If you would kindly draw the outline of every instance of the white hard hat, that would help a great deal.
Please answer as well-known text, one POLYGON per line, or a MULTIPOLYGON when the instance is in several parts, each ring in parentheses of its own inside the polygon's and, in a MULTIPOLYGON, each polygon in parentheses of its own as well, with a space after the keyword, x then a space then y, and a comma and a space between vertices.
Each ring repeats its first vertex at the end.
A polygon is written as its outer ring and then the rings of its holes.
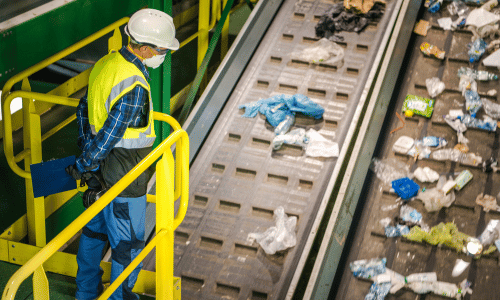
POLYGON ((141 9, 132 15, 128 23, 124 29, 125 33, 136 43, 143 44, 155 47, 166 48, 173 50, 179 49, 179 43, 175 36, 175 28, 172 17, 161 11, 154 9, 141 9))

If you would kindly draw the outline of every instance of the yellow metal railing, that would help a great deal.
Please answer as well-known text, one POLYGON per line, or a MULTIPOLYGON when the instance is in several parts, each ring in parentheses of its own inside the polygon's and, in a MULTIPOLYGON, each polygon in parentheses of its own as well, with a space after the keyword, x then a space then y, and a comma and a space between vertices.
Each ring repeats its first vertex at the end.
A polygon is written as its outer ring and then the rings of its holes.
POLYGON ((43 263, 70 239, 141 174, 157 160, 162 157, 157 164, 156 213, 156 236, 130 264, 102 295, 99 299, 107 299, 121 283, 155 246, 157 247, 156 256, 156 277, 157 299, 173 299, 173 245, 174 231, 182 221, 186 213, 189 193, 189 142, 187 134, 180 126, 176 120, 170 116, 154 112, 154 119, 166 122, 173 128, 174 132, 100 198, 25 264, 12 276, 4 291, 2 299, 13 299, 21 283, 34 272, 34 285, 49 287, 39 282, 47 281, 43 269, 43 263), (174 219, 174 207, 175 195, 180 195, 180 203, 177 215, 174 219), (170 148, 176 143, 176 162, 175 164, 170 148))

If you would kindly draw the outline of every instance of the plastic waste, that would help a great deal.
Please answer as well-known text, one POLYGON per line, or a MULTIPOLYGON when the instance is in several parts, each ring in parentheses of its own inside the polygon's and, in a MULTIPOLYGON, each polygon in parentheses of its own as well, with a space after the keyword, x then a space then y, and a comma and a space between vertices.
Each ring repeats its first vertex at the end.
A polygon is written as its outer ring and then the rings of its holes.
POLYGON ((487 92, 488 97, 489 96, 496 96, 497 94, 497 90, 493 89, 489 90, 487 92))
POLYGON ((499 252, 500 250, 500 239, 499 239, 494 242, 495 246, 499 252))
POLYGON ((380 225, 384 228, 390 225, 391 221, 391 218, 387 217, 379 221, 380 225))
POLYGON ((403 113, 409 110, 416 114, 429 118, 431 117, 433 112, 434 106, 434 100, 414 95, 407 95, 404 101, 402 109, 403 113))
POLYGON ((267 254, 272 255, 279 251, 287 249, 296 245, 296 236, 295 229, 297 221, 297 217, 293 216, 291 217, 287 217, 282 206, 280 206, 274 210, 274 215, 276 226, 270 227, 263 233, 250 233, 247 240, 251 241, 256 240, 267 254))
POLYGON ((437 281, 437 274, 434 272, 428 272, 424 273, 415 273, 405 277, 405 281, 408 283, 419 282, 433 282, 437 281))
POLYGON ((499 238, 500 234, 500 220, 490 220, 488 224, 485 229, 477 239, 478 239, 480 243, 484 246, 492 244, 496 240, 499 238))
POLYGON ((460 120, 462 124, 469 128, 477 128, 490 131, 496 131, 497 126, 497 122, 490 117, 488 116, 483 116, 483 120, 475 118, 470 115, 465 115, 460 120))
POLYGON ((465 15, 463 16, 459 16, 456 20, 452 22, 451 27, 452 29, 450 30, 455 30, 464 27, 466 23, 466 17, 465 15))
POLYGON ((409 166, 406 164, 394 158, 385 158, 381 160, 374 157, 370 166, 370 169, 375 172, 376 176, 383 182, 386 184, 391 184, 391 182, 397 179, 410 176, 409 166))
POLYGON ((460 1, 453 1, 447 6, 448 12, 449 10, 450 15, 467 16, 470 11, 468 7, 464 2, 460 1))
POLYGON ((416 159, 420 159, 429 158, 429 157, 431 153, 431 149, 430 147, 425 145, 422 141, 420 141, 416 140, 412 148, 406 153, 416 159))
POLYGON ((457 259, 455 263, 455 265, 453 269, 452 274, 453 277, 457 277, 461 275, 469 265, 470 263, 465 261, 461 259, 457 259))
POLYGON ((475 91, 467 90, 465 93, 466 104, 466 108, 469 112, 474 119, 476 115, 476 114, 480 109, 482 107, 482 103, 478 93, 475 91))
POLYGON ((305 130, 301 128, 296 128, 298 129, 294 129, 288 133, 284 134, 276 135, 272 142, 273 149, 275 150, 279 150, 283 144, 284 143, 289 144, 293 144, 298 145, 302 147, 306 147, 306 145, 309 141, 309 139, 307 135, 305 130))
POLYGON ((422 143, 424 146, 435 147, 440 148, 445 146, 448 144, 446 140, 447 139, 445 139, 441 137, 431 136, 427 136, 422 139, 422 143))
POLYGON ((456 186, 456 181, 451 178, 441 187, 441 191, 447 194, 456 186))
POLYGON ((296 94, 292 96, 282 94, 280 95, 276 95, 270 98, 264 99, 249 103, 244 104, 239 106, 239 109, 245 109, 245 112, 242 117, 252 118, 256 116, 258 112, 265 115, 268 122, 274 127, 278 126, 285 119, 287 115, 291 115, 298 112, 316 119, 320 119, 323 115, 325 109, 311 100, 307 96, 300 94, 296 94))
POLYGON ((487 11, 491 11, 492 8, 498 5, 498 0, 490 0, 488 1, 480 7, 482 9, 487 11))
POLYGON ((311 63, 316 64, 321 62, 323 63, 334 64, 343 60, 344 56, 344 50, 341 46, 336 43, 325 38, 322 38, 310 46, 299 52, 295 52, 291 53, 291 57, 297 59, 311 63))
POLYGON ((382 300, 389 294, 391 287, 391 283, 373 283, 370 288, 369 293, 365 296, 364 300, 382 300))
POLYGON ((490 210, 499 211, 500 211, 500 206, 498 206, 496 198, 490 195, 485 195, 481 192, 476 198, 476 204, 477 204, 483 207, 484 212, 489 212, 490 210))
POLYGON ((397 179, 391 182, 392 187, 398 195, 400 197, 404 200, 406 200, 416 196, 420 189, 419 185, 409 178, 408 177, 404 177, 404 178, 397 179))
POLYGON ((465 92, 468 90, 476 91, 477 93, 477 85, 476 81, 469 76, 465 75, 460 75, 459 88, 462 92, 462 95, 465 95, 465 92))
POLYGON ((431 98, 435 98, 438 95, 443 92, 445 88, 445 84, 437 77, 432 77, 434 78, 429 78, 425 80, 427 90, 431 98))
POLYGON ((394 226, 389 225, 385 227, 385 235, 388 237, 397 237, 405 235, 409 233, 410 231, 409 227, 404 225, 396 224, 398 225, 394 226))
POLYGON ((317 131, 311 128, 307 131, 306 136, 308 137, 309 141, 306 147, 306 153, 305 151, 306 156, 313 157, 339 157, 339 148, 338 143, 330 141, 324 137, 317 131))
POLYGON ((415 178, 421 182, 434 182, 438 180, 439 178, 439 174, 435 171, 427 167, 421 168, 423 167, 418 167, 413 173, 415 178))
POLYGON ((407 154, 409 150, 413 147, 414 143, 414 139, 410 137, 406 136, 402 136, 398 138, 398 139, 393 145, 392 150, 397 153, 403 154, 407 154))
POLYGON ((482 157, 478 156, 473 153, 464 153, 459 150, 455 149, 448 148, 444 149, 437 150, 431 153, 431 158, 438 160, 448 160, 458 162, 469 165, 473 165, 476 166, 482 163, 482 157))
POLYGON ((358 278, 369 279, 373 278, 375 276, 382 274, 386 272, 386 258, 374 258, 376 259, 364 260, 358 260, 350 263, 350 268, 354 276, 358 278))
POLYGON ((500 104, 495 103, 485 98, 483 98, 481 99, 482 105, 487 115, 494 119, 500 119, 500 104))
POLYGON ((471 25, 477 27, 475 28, 480 28, 484 26, 489 24, 494 23, 500 20, 500 17, 488 11, 481 8, 477 8, 477 9, 472 10, 467 17, 466 24, 467 26, 471 25))
POLYGON ((439 59, 444 59, 445 55, 445 51, 440 50, 437 46, 433 45, 428 44, 430 43, 424 42, 420 45, 421 52, 428 56, 433 56, 439 59))
POLYGON ((488 67, 496 67, 500 68, 500 48, 493 53, 487 57, 483 60, 483 65, 487 66, 488 67))
POLYGON ((453 22, 451 18, 449 17, 444 17, 446 18, 441 18, 436 21, 438 21, 438 25, 444 30, 451 30, 452 28, 452 24, 453 22))
POLYGON ((344 6, 344 2, 339 2, 332 5, 330 9, 325 12, 320 18, 315 28, 316 36, 331 39, 337 33, 342 31, 357 32, 361 31, 369 24, 370 20, 378 18, 383 15, 384 5, 376 2, 371 9, 365 14, 347 11, 344 6))
POLYGON ((422 220, 422 215, 415 209, 407 205, 403 205, 400 209, 400 218, 404 221, 414 223, 420 223, 422 220))
POLYGON ((433 293, 442 296, 451 298, 455 298, 461 293, 461 289, 455 284, 445 282, 436 281, 432 282, 413 282, 408 284, 408 287, 418 294, 422 294, 433 293))
POLYGON ((468 170, 463 170, 455 179, 455 184, 456 182, 455 188, 456 190, 460 190, 473 178, 473 174, 468 170))
POLYGON ((445 176, 440 176, 437 185, 433 188, 425 189, 425 191, 419 191, 417 195, 416 194, 416 199, 421 200, 424 204, 425 209, 429 212, 439 211, 443 207, 449 207, 455 200, 455 195, 452 189, 447 195, 442 189, 447 181, 445 176))
POLYGON ((294 124, 295 120, 295 116, 292 114, 288 114, 284 117, 286 118, 278 124, 279 125, 275 127, 274 133, 277 135, 282 135, 288 132, 292 125, 294 124))
POLYGON ((461 67, 457 72, 459 77, 463 76, 461 75, 466 75, 475 80, 484 81, 493 80, 497 80, 498 78, 499 77, 495 74, 487 71, 481 70, 476 70, 466 67, 461 67))
POLYGON ((424 6, 425 4, 427 8, 428 6, 428 11, 432 13, 438 12, 440 8, 443 1, 444 0, 426 0, 424 6))
POLYGON ((470 44, 468 53, 469 57, 469 62, 473 63, 474 62, 479 61, 481 57, 484 53, 486 50, 487 45, 485 41, 483 39, 479 38, 470 44))

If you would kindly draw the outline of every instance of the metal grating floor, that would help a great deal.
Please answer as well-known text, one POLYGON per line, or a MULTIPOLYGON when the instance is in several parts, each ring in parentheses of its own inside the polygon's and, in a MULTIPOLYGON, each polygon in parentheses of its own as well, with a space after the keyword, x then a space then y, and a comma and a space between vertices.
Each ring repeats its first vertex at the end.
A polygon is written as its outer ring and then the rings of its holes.
MULTIPOLYGON (((441 174, 451 174, 467 169, 471 171, 474 177, 462 190, 455 193, 457 199, 451 206, 434 213, 427 213, 421 201, 415 200, 408 204, 422 213, 424 222, 430 226, 454 221, 460 231, 472 236, 478 236, 484 229, 490 219, 500 219, 499 213, 491 211, 487 214, 475 202, 477 195, 483 193, 495 196, 500 192, 500 186, 494 183, 500 180, 499 173, 483 173, 481 168, 448 161, 444 162, 430 159, 415 161, 407 156, 397 155, 391 150, 393 144, 401 136, 405 135, 416 139, 429 135, 444 137, 448 142, 448 148, 457 145, 457 136, 451 127, 446 124, 442 116, 448 113, 449 109, 462 109, 465 101, 458 88, 459 78, 456 71, 461 67, 469 67, 498 74, 498 70, 485 67, 477 64, 469 65, 466 45, 471 41, 472 33, 466 30, 444 31, 438 26, 437 19, 450 16, 446 8, 437 13, 433 15, 426 11, 422 18, 429 21, 432 26, 426 37, 414 35, 406 71, 402 80, 401 88, 396 93, 397 101, 390 114, 387 129, 382 133, 378 158, 393 157, 410 165, 412 170, 427 166, 441 174), (429 97, 425 85, 425 79, 438 76, 446 85, 446 90, 437 96, 433 116, 429 119, 417 116, 406 118, 404 128, 390 135, 389 131, 402 125, 393 112, 401 110, 403 101, 407 94, 412 94, 429 97), (418 47, 425 41, 446 51, 446 57, 444 61, 424 56, 418 47)), ((383 211, 381 207, 395 203, 397 195, 382 187, 381 182, 372 173, 366 184, 366 189, 360 201, 364 205, 347 259, 338 288, 330 293, 336 293, 336 299, 364 299, 372 283, 354 278, 347 264, 359 259, 369 259, 379 257, 387 257, 387 267, 403 275, 421 272, 436 272, 438 280, 459 284, 465 277, 473 283, 473 295, 467 295, 465 299, 500 299, 500 276, 498 276, 498 252, 484 256, 477 260, 449 248, 411 242, 403 238, 386 238, 378 220, 388 217, 393 218, 400 213, 398 209, 383 211), (451 273, 456 259, 462 259, 472 264, 458 277, 452 277, 451 273)), ((499 131, 494 133, 475 129, 468 129, 464 135, 470 140, 469 146, 470 151, 480 155, 484 160, 499 155, 499 131)), ((394 295, 389 294, 385 299, 401 299, 405 300, 426 299, 450 299, 433 294, 418 295, 410 290, 403 290, 394 295)), ((477 81, 479 95, 498 103, 498 96, 492 97, 486 95, 487 90, 499 88, 498 81, 483 82, 477 81)), ((436 184, 424 184, 419 183, 420 187, 433 188, 436 184)), ((482 119, 482 113, 477 116, 482 119)))
POLYGON ((290 59, 290 53, 304 49, 316 41, 314 28, 319 18, 334 2, 329 0, 284 2, 236 87, 191 168, 190 201, 186 217, 175 233, 175 275, 182 278, 182 299, 284 299, 309 233, 317 214, 317 210, 336 162, 334 158, 305 158, 302 150, 295 147, 285 146, 280 151, 272 151, 271 144, 274 134, 269 124, 260 115, 252 119, 242 118, 243 111, 238 109, 239 105, 280 94, 304 94, 325 108, 324 119, 318 120, 298 117, 295 126, 314 128, 324 136, 343 145, 348 130, 384 32, 388 25, 394 2, 389 0, 383 17, 359 34, 343 32, 344 41, 340 44, 345 50, 345 62, 335 65, 311 65, 306 62, 290 59), (265 254, 257 243, 250 244, 247 240, 248 233, 263 232, 274 224, 272 211, 282 205, 287 214, 297 216, 297 245, 285 252, 270 256, 265 254))

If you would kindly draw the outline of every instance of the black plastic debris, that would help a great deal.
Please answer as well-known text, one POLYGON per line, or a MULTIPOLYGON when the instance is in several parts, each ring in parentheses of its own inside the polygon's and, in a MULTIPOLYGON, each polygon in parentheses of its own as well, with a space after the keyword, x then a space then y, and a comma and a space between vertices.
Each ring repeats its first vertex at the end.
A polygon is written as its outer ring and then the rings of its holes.
POLYGON ((372 20, 380 18, 383 14, 384 10, 384 5, 380 3, 375 3, 371 10, 365 14, 355 13, 345 9, 343 2, 340 2, 333 5, 326 13, 322 15, 318 23, 315 28, 317 37, 339 39, 339 36, 332 37, 337 33, 342 31, 355 32, 357 33, 363 30, 369 23, 372 20))

